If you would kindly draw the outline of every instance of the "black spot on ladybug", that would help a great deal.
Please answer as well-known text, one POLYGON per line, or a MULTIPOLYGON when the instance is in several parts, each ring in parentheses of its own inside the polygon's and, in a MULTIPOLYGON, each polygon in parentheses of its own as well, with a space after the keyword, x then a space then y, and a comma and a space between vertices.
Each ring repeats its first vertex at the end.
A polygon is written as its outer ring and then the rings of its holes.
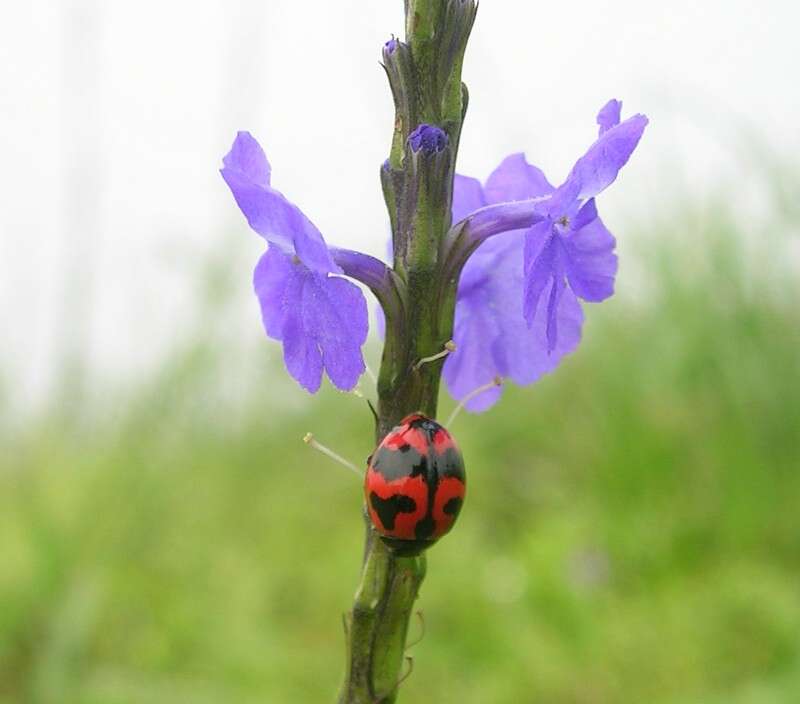
POLYGON ((395 526, 395 522, 396 518, 399 513, 413 513, 416 509, 416 502, 410 497, 403 495, 395 495, 385 500, 374 492, 370 492, 370 503, 373 509, 377 514, 386 530, 393 530, 395 526))
POLYGON ((420 461, 414 465, 411 472, 409 476, 412 478, 418 476, 422 476, 427 479, 428 471, 428 461, 427 457, 421 456, 420 461))
POLYGON ((403 453, 380 448, 374 453, 371 464, 371 468, 382 475, 387 481, 416 476, 427 471, 427 458, 422 456, 413 447, 409 446, 408 452, 403 453), (409 473, 409 466, 413 469, 409 473))
POLYGON ((406 444, 408 443, 402 445, 398 448, 401 453, 406 453, 412 449, 410 444, 406 444))
POLYGON ((452 477, 464 480, 464 465, 463 460, 459 452, 453 448, 447 448, 438 459, 438 467, 440 476, 447 477, 452 477))
POLYGON ((435 523, 431 515, 429 514, 417 523, 415 529, 415 536, 417 540, 425 540, 431 537, 435 528, 435 523))
POLYGON ((454 497, 447 501, 442 510, 446 514, 456 516, 460 510, 464 500, 460 497, 454 497))

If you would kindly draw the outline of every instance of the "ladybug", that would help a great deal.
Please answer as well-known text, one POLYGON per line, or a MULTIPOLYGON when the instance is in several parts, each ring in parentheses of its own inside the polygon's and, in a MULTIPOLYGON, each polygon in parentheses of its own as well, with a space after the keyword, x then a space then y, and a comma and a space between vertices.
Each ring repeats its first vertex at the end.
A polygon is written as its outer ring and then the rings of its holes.
POLYGON ((383 541, 399 556, 414 556, 431 545, 451 529, 463 504, 466 486, 462 455, 450 434, 441 424, 419 413, 408 416, 389 432, 369 459, 364 488, 367 507, 373 525, 383 541))

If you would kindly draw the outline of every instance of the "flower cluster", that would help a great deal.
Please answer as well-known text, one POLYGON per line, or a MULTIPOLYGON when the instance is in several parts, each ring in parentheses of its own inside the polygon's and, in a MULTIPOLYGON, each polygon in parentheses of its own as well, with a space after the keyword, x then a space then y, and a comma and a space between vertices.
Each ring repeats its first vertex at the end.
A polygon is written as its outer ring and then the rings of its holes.
MULTIPOLYGON (((456 348, 444 365, 444 379, 454 398, 462 399, 497 376, 528 385, 555 368, 563 357, 575 349, 581 338, 583 313, 580 301, 599 302, 612 295, 617 267, 614 238, 599 218, 594 198, 612 183, 633 152, 648 122, 641 114, 620 122, 621 103, 612 99, 598 114, 599 136, 556 189, 521 153, 507 157, 482 185, 477 179, 457 175, 453 186, 452 231, 471 238, 472 249, 459 278, 453 338, 456 348)), ((286 366, 291 375, 310 392, 318 391, 324 370, 336 388, 352 390, 365 368, 361 349, 368 335, 367 308, 361 289, 346 279, 345 275, 364 283, 379 296, 392 274, 388 266, 366 255, 327 246, 313 222, 271 185, 271 169, 262 149, 249 133, 240 131, 220 170, 250 226, 270 245, 255 268, 254 285, 267 335, 282 342, 286 366)), ((438 152, 446 147, 441 130, 425 125, 409 136, 409 150, 438 152)), ((493 388, 469 400, 467 408, 482 412, 496 402, 501 388, 493 388)))

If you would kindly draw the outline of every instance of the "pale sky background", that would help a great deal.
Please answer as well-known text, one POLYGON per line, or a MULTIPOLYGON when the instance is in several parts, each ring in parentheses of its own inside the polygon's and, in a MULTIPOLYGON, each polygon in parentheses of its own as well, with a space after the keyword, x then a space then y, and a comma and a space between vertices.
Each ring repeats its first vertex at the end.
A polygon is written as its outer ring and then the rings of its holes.
MULTIPOLYGON (((0 349, 0 376, 10 382, 19 400, 47 396, 58 351, 68 343, 87 356, 97 377, 115 380, 145 373, 174 345, 183 323, 197 320, 196 296, 202 264, 213 251, 241 262, 241 334, 261 336, 256 300, 249 294, 251 270, 264 246, 240 216, 217 170, 237 130, 248 129, 262 142, 273 165, 273 184, 304 209, 329 241, 383 255, 387 225, 376 173, 387 152, 393 114, 389 91, 378 63, 382 43, 393 33, 402 35, 402 0, 138 0, 0 0, 0 315, 5 337, 0 349)), ((557 182, 595 136, 594 115, 611 96, 624 100, 624 114, 647 112, 652 125, 618 185, 599 203, 606 222, 622 240, 621 224, 666 211, 683 193, 707 194, 729 184, 742 208, 759 209, 738 145, 745 130, 782 154, 800 154, 799 2, 710 0, 696 2, 482 0, 464 74, 472 95, 458 170, 483 178, 509 152, 523 150, 557 182)), ((280 356, 279 344, 264 341, 265 353, 280 356)))

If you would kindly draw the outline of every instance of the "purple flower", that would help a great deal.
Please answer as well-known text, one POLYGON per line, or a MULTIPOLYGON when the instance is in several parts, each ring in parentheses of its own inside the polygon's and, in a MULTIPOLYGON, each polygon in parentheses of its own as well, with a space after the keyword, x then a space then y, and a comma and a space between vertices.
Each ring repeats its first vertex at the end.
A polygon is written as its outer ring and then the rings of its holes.
MULTIPOLYGON (((540 170, 529 164, 521 153, 507 157, 483 185, 475 179, 457 176, 454 189, 453 222, 472 216, 476 230, 486 225, 491 234, 465 264, 459 283, 454 330, 457 351, 449 356, 444 368, 444 378, 452 395, 461 399, 478 387, 489 384, 495 376, 507 377, 519 384, 530 384, 555 368, 564 356, 576 349, 581 337, 583 314, 578 298, 595 303, 612 295, 617 265, 614 239, 598 217, 593 197, 613 182, 638 142, 648 120, 639 114, 619 125, 620 102, 611 100, 599 113, 600 137, 576 163, 564 184, 556 190, 540 170), (524 201, 523 216, 530 227, 508 231, 501 221, 519 222, 516 206, 486 207, 524 201), (535 218, 526 212, 536 210, 535 218)), ((470 400, 466 408, 477 413, 490 407, 498 399, 502 389, 495 387, 470 400)))
POLYGON ((558 346, 559 326, 559 301, 568 287, 579 297, 588 302, 600 302, 613 295, 618 260, 614 253, 615 239, 599 219, 594 198, 614 181, 636 147, 648 122, 644 115, 637 115, 619 124, 620 102, 612 100, 601 109, 597 120, 600 126, 600 136, 575 165, 564 183, 538 208, 544 219, 527 230, 525 245, 525 281, 523 312, 529 326, 534 326, 538 316, 545 316, 548 352, 554 352, 558 346))
MULTIPOLYGON (((562 325, 562 336, 555 351, 548 353, 544 320, 541 316, 529 327, 523 315, 525 230, 513 230, 487 239, 469 259, 459 281, 453 338, 457 350, 447 358, 443 372, 450 393, 460 400, 477 388, 489 384, 497 375, 521 385, 531 384, 556 367, 563 356, 574 350, 580 340, 584 313, 571 291, 559 299, 558 312, 562 325)), ((554 190, 540 170, 526 162, 522 153, 507 157, 491 175, 483 187, 475 178, 456 176, 452 219, 457 222, 476 210, 496 203, 537 198, 550 193, 554 190)), ((500 397, 503 388, 494 386, 470 400, 466 406, 470 411, 481 412, 492 406, 500 397)))
POLYGON ((248 132, 239 132, 230 151, 224 158, 221 173, 251 227, 269 243, 268 251, 263 255, 254 272, 254 287, 261 306, 262 318, 267 335, 283 343, 284 359, 288 371, 304 388, 313 393, 319 389, 324 369, 334 385, 343 390, 352 389, 365 369, 361 348, 367 338, 368 322, 366 302, 360 288, 335 274, 344 273, 335 259, 337 254, 348 274, 376 282, 383 272, 372 258, 343 250, 329 250, 320 232, 298 208, 271 186, 271 170, 265 154, 256 140, 248 132))

